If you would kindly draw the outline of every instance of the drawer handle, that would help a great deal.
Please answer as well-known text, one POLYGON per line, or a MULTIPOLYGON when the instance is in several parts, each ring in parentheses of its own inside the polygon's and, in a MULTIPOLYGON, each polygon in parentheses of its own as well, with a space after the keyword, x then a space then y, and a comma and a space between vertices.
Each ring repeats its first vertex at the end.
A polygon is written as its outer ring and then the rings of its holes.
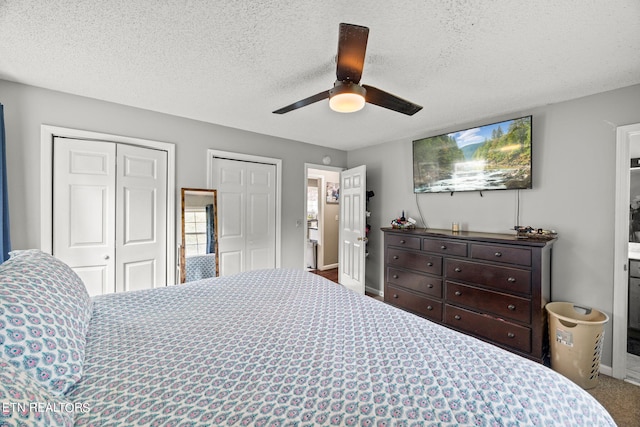
POLYGON ((501 257, 502 255, 502 253, 501 252, 497 252, 493 255, 495 255, 495 257, 501 257))
POLYGON ((399 260, 399 256, 395 255, 394 254, 393 259, 397 260, 398 258, 399 260))
POLYGON ((507 335, 508 338, 514 338, 515 336, 515 334, 511 332, 510 331, 507 335))
POLYGON ((396 300, 399 296, 397 294, 393 294, 393 298, 396 298, 396 300))
POLYGON ((447 246, 445 245, 441 245, 440 248, 442 250, 446 250, 447 248, 447 246))
POLYGON ((402 240, 400 240, 400 244, 405 244, 406 242, 404 239, 402 240))
POLYGON ((462 292, 460 291, 455 291, 454 294, 456 296, 461 296, 462 294, 462 292))
POLYGON ((455 315, 454 318, 456 320, 461 320, 461 316, 459 315, 455 315))
POLYGON ((435 286, 431 283, 429 283, 428 285, 427 283, 427 288, 431 288, 430 289, 434 287, 435 286))
POLYGON ((459 267, 455 267, 457 268, 454 268, 454 271, 459 273, 460 272, 463 270, 459 267))
POLYGON ((514 311, 516 308, 516 306, 512 304, 509 304, 507 308, 512 311, 514 311))
POLYGON ((398 279, 399 276, 396 274, 395 273, 392 277, 395 279, 398 279))
POLYGON ((433 306, 429 305, 426 307, 428 311, 432 311, 433 310, 433 306))
POLYGON ((510 277, 506 280, 511 283, 515 283, 516 282, 516 278, 512 277, 510 277))
POLYGON ((433 265, 433 263, 431 262, 427 262, 427 266, 430 267, 434 266, 433 265))

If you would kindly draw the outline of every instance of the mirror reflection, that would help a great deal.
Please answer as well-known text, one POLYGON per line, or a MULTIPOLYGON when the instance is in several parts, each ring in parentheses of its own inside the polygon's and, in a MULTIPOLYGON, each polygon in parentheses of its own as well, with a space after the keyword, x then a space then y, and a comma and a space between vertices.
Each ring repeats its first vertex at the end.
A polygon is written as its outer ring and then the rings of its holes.
POLYGON ((639 159, 632 159, 631 162, 632 166, 630 170, 630 194, 629 237, 629 243, 640 243, 640 167, 634 167, 635 164, 640 165, 639 159))
POLYGON ((181 192, 182 206, 182 244, 180 250, 180 282, 183 283, 218 276, 217 241, 217 190, 205 189, 182 188, 181 192))

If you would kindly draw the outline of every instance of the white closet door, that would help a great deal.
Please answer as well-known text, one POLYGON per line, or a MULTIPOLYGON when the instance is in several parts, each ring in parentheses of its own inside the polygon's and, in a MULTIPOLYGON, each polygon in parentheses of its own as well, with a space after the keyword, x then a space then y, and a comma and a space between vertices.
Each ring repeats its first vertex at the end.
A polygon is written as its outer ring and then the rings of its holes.
POLYGON ((101 141, 80 140, 56 137, 54 141, 53 182, 53 254, 71 266, 82 279, 90 295, 166 286, 167 268, 166 241, 167 211, 167 153, 163 151, 101 141))
POLYGON ((147 289, 165 285, 166 275, 166 254, 167 158, 167 152, 144 148, 129 145, 117 144, 117 169, 116 190, 117 194, 116 213, 116 291, 125 291, 147 289))
POLYGON ((275 268, 275 210, 276 182, 275 166, 271 164, 246 163, 247 179, 246 191, 247 197, 246 221, 247 226, 246 261, 245 271, 271 268, 275 268))
POLYGON ((55 137, 54 141, 53 238, 53 255, 61 259, 71 266, 84 282, 90 294, 95 295, 115 292, 115 245, 115 179, 116 145, 110 143, 60 138, 55 137))
POLYGON ((275 222, 276 178, 274 165, 215 158, 212 160, 213 186, 218 192, 218 250, 220 275, 224 276, 255 269, 275 267, 275 222))

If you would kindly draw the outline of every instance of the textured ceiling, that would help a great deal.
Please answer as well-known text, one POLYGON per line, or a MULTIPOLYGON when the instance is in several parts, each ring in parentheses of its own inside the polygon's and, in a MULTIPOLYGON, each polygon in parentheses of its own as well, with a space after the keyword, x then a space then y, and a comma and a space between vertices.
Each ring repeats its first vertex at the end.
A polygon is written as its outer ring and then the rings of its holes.
POLYGON ((32 85, 237 128, 347 150, 404 138, 423 136, 442 128, 512 113, 526 113, 534 107, 640 83, 640 0, 499 0, 315 1, 97 0, 0 0, 0 79, 32 85), (371 27, 362 83, 374 86, 424 106, 423 110, 410 117, 369 104, 358 113, 342 114, 331 111, 326 100, 280 116, 271 111, 332 87, 335 77, 335 59, 340 21, 371 27))

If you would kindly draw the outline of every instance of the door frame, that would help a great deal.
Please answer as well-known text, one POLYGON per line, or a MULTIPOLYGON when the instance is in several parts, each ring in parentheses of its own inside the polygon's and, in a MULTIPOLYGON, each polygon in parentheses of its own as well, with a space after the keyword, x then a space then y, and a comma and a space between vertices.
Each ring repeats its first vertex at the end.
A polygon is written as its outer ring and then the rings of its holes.
POLYGON ((166 216, 167 220, 166 235, 166 286, 176 284, 177 259, 176 255, 175 180, 175 145, 171 143, 103 133, 49 125, 41 125, 40 212, 41 216, 40 231, 40 250, 51 254, 53 246, 53 147, 54 137, 61 137, 119 143, 138 146, 167 152, 167 209, 166 216))
POLYGON ((240 153, 231 152, 213 149, 207 149, 207 163, 206 167, 207 173, 206 184, 208 189, 213 189, 213 166, 212 161, 214 157, 238 161, 268 164, 274 165, 276 170, 276 189, 275 214, 276 224, 275 236, 276 240, 275 245, 275 268, 281 268, 281 217, 282 171, 282 160, 280 159, 240 153))
MULTIPOLYGON (((307 230, 307 211, 308 207, 307 202, 307 190, 309 175, 309 169, 313 169, 325 171, 342 173, 341 172, 347 168, 332 166, 308 163, 304 163, 304 168, 303 205, 304 221, 299 225, 303 228, 302 241, 303 254, 304 254, 302 261, 302 268, 306 270, 306 266, 307 236, 306 228, 307 230)), ((319 188, 319 198, 324 196, 324 192, 323 188, 319 188)), ((324 233, 324 224, 322 224, 323 231, 324 233)), ((338 203, 340 204, 341 200, 339 198, 338 203)), ((316 264, 316 270, 318 267, 316 264)))
POLYGON ((616 146, 616 177, 614 231, 614 279, 613 300, 612 377, 624 380, 626 374, 628 295, 629 213, 630 181, 630 148, 632 137, 640 137, 640 123, 617 127, 616 146))

